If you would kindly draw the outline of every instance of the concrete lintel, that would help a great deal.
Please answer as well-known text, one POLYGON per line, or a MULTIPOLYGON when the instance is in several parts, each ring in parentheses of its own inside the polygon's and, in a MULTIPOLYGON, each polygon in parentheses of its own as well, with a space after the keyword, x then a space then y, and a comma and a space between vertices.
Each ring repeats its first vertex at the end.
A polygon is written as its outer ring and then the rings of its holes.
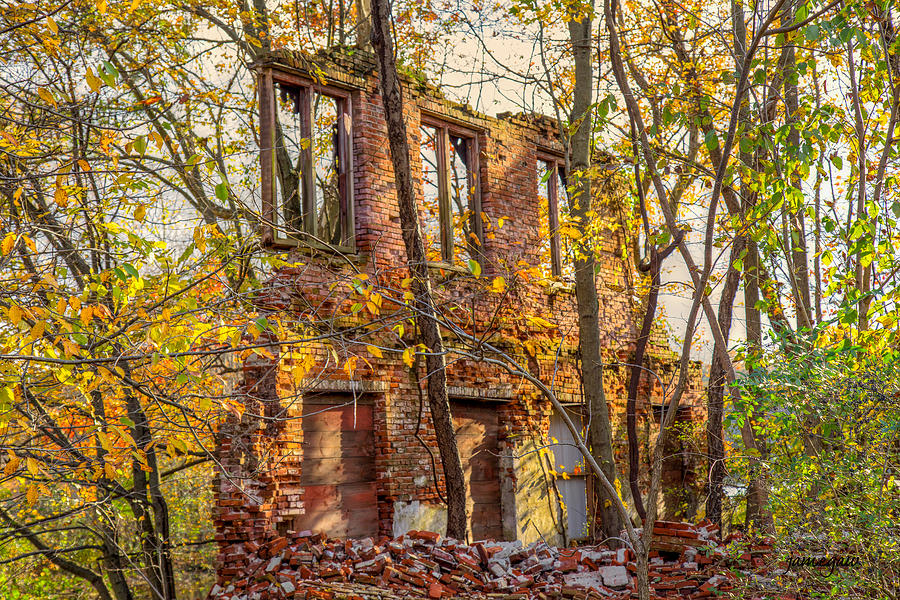
POLYGON ((386 392, 389 388, 389 383, 384 381, 358 380, 328 379, 304 379, 301 383, 299 387, 308 392, 340 392, 361 393, 386 392))
POLYGON ((512 399, 512 386, 507 384, 503 384, 492 388, 477 388, 465 386, 458 386, 448 385, 447 389, 448 397, 456 399, 474 399, 505 402, 512 399))

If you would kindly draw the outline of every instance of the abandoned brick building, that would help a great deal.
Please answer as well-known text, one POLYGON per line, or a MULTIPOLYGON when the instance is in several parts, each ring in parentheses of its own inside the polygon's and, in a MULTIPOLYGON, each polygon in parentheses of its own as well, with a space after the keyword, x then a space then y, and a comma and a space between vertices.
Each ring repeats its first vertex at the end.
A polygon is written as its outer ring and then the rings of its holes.
MULTIPOLYGON (((426 374, 414 358, 414 331, 402 303, 406 265, 377 71, 371 57, 358 50, 308 56, 281 54, 259 63, 264 241, 290 255, 259 299, 259 305, 286 324, 270 349, 245 358, 243 387, 245 413, 220 427, 218 453, 221 469, 215 480, 217 538, 222 549, 220 572, 227 567, 229 549, 279 531, 312 529, 337 537, 397 535, 410 529, 442 531, 447 516, 441 500, 442 474, 422 388, 426 374)), ((561 420, 531 384, 488 359, 476 340, 487 340, 553 389, 559 399, 581 414, 575 298, 567 279, 572 263, 564 228, 564 151, 554 122, 544 117, 505 115, 492 118, 444 99, 439 91, 412 77, 405 77, 405 113, 421 215, 441 314, 458 329, 446 327, 448 387, 468 489, 470 537, 530 541, 540 537, 561 545, 585 536, 591 519, 589 487, 561 420)), ((622 208, 609 198, 602 209, 607 218, 596 245, 603 345, 608 362, 628 361, 636 336, 633 267, 623 250, 622 208)), ((665 476, 671 490, 663 514, 678 516, 696 499, 697 478, 684 450, 691 443, 675 436, 665 476)), ((606 389, 623 470, 626 368, 609 366, 606 389)), ((646 377, 639 405, 643 435, 652 435, 654 402, 659 403, 659 391, 646 377)), ((675 371, 671 353, 657 338, 648 361, 665 379, 675 371)), ((699 420, 701 407, 697 373, 679 418, 686 423, 699 420)))

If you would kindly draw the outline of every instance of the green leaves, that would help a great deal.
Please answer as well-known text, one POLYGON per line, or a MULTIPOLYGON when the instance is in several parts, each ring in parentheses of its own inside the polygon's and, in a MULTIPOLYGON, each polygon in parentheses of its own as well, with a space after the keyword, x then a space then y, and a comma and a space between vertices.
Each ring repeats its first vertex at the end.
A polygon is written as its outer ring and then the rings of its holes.
POLYGON ((473 259, 468 259, 467 263, 469 270, 476 278, 480 277, 482 272, 482 268, 479 262, 473 259))
POLYGON ((7 386, 0 387, 0 419, 2 415, 9 411, 13 405, 15 400, 14 388, 7 386))
POLYGON ((710 130, 704 137, 704 142, 708 152, 711 153, 718 149, 719 145, 719 141, 715 130, 710 130))
POLYGON ((228 191, 228 187, 226 183, 220 183, 215 186, 215 195, 217 199, 223 202, 227 202, 229 194, 228 191))
POLYGON ((617 110, 617 103, 615 97, 611 94, 607 94, 597 105, 597 115, 601 121, 602 120, 606 119, 609 114, 617 110))
POLYGON ((820 28, 816 23, 812 23, 804 29, 804 35, 807 41, 812 42, 818 39, 820 35, 820 28))
POLYGON ((101 80, 107 85, 111 87, 115 87, 119 77, 119 73, 115 66, 110 61, 103 61, 101 67, 97 73, 101 80))

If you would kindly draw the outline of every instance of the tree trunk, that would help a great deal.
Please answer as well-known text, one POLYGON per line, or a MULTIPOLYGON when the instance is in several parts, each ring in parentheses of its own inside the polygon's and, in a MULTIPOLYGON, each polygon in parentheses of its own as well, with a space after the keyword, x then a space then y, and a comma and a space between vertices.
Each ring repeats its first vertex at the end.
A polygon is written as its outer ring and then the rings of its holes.
POLYGON ((637 426, 636 403, 643 371, 643 363, 656 311, 660 284, 660 261, 658 252, 654 242, 651 250, 649 266, 650 282, 650 288, 641 328, 637 341, 628 384, 628 393, 626 407, 626 423, 628 443, 629 484, 635 509, 642 520, 647 516, 643 503, 639 486, 640 462, 639 442, 637 436, 637 426))
MULTIPOLYGON (((758 463, 760 457, 765 455, 764 441, 757 441, 753 425, 756 415, 749 415, 741 429, 742 442, 747 450, 755 450, 759 453, 755 459, 748 475, 746 526, 754 525, 758 528, 767 531, 772 530, 772 517, 765 508, 768 502, 768 487, 758 463)), ((744 293, 746 332, 748 349, 748 371, 752 371, 753 358, 762 347, 762 329, 760 312, 756 305, 760 298, 760 287, 761 269, 758 246, 752 238, 747 241, 747 254, 744 261, 744 293)))
MULTIPOLYGON (((584 394, 590 417, 589 439, 592 451, 607 477, 613 483, 617 477, 613 453, 610 419, 603 386, 603 367, 601 355, 599 329, 599 307, 595 276, 595 260, 590 244, 591 179, 583 173, 590 167, 591 145, 591 114, 593 77, 591 56, 592 25, 589 16, 583 15, 581 21, 570 21, 568 25, 575 66, 575 89, 570 122, 580 124, 570 140, 569 201, 570 213, 581 235, 575 263, 575 287, 579 329, 579 346, 581 357, 584 394)), ((595 485, 598 501, 597 515, 601 523, 603 538, 617 538, 624 523, 615 508, 615 501, 604 486, 595 485)))
MULTIPOLYGON (((791 255, 790 262, 792 269, 793 291, 797 308, 797 329, 812 329, 812 314, 808 258, 807 253, 805 206, 798 209, 788 211, 787 215, 790 222, 790 232, 789 246, 791 255)), ((800 143, 800 131, 797 125, 799 118, 799 107, 796 54, 794 45, 788 42, 785 50, 784 101, 787 121, 792 125, 788 135, 788 146, 799 151, 800 143)), ((802 189, 802 182, 799 172, 787 173, 792 186, 797 189, 802 189)), ((787 26, 794 21, 794 10, 787 9, 782 18, 783 25, 787 26)))
POLYGON ((466 487, 452 422, 446 384, 445 353, 437 320, 415 199, 410 165, 408 140, 404 116, 402 93, 396 67, 390 27, 390 10, 388 0, 373 0, 372 5, 372 32, 371 39, 380 70, 380 80, 388 131, 389 144, 396 185, 402 233, 412 279, 410 288, 414 297, 415 319, 422 341, 428 350, 425 359, 427 378, 427 395, 446 483, 448 511, 447 536, 466 540, 466 487))
MULTIPOLYGON (((867 150, 866 129, 864 122, 855 63, 853 40, 847 42, 848 72, 850 80, 851 98, 854 114, 854 126, 858 142, 857 155, 857 193, 856 212, 857 218, 861 221, 867 218, 866 211, 867 150)), ((858 307, 858 327, 860 331, 868 330, 868 310, 870 302, 866 297, 869 291, 871 271, 871 265, 863 268, 862 261, 862 249, 856 252, 855 261, 856 288, 862 297, 858 307)))
POLYGON ((140 532, 145 568, 148 584, 160 600, 176 600, 176 594, 174 573, 171 556, 171 543, 168 524, 168 508, 162 497, 160 487, 152 433, 149 420, 135 393, 127 391, 126 404, 129 418, 135 423, 130 432, 135 442, 137 452, 143 453, 149 471, 149 477, 141 461, 136 456, 132 462, 133 489, 131 506, 140 532))
MULTIPOLYGON (((709 479, 706 510, 706 518, 721 527, 722 503, 725 469, 724 435, 723 430, 724 398, 726 381, 725 368, 718 357, 718 353, 714 351, 710 374, 708 397, 708 417, 706 430, 707 442, 707 454, 709 466, 709 479)), ((738 235, 734 240, 729 260, 729 264, 719 304, 718 315, 720 329, 727 343, 730 334, 733 307, 740 281, 740 271, 734 265, 745 246, 745 237, 738 235)))
POLYGON ((372 11, 371 0, 356 0, 357 13, 356 34, 356 47, 363 49, 370 49, 372 41, 372 11))
MULTIPOLYGON (((681 235, 669 246, 661 250, 655 246, 655 242, 651 243, 649 265, 646 267, 650 275, 650 287, 647 304, 635 350, 634 363, 630 372, 626 410, 626 422, 628 442, 629 474, 629 484, 636 512, 643 521, 647 517, 639 487, 639 446, 637 437, 636 408, 637 395, 644 370, 643 364, 656 312, 661 284, 661 264, 683 239, 681 235)), ((641 208, 644 217, 647 217, 642 195, 641 208)), ((640 179, 636 176, 636 182, 640 186, 640 179)))

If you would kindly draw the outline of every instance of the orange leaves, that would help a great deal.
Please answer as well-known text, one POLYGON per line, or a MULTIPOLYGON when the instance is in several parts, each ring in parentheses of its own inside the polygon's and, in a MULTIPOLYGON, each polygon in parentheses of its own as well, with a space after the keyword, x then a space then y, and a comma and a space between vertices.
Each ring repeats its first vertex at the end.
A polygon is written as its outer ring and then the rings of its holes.
POLYGON ((361 301, 353 303, 350 310, 352 314, 358 314, 364 307, 372 317, 377 317, 381 314, 383 305, 384 297, 378 292, 374 291, 374 286, 367 282, 369 276, 365 274, 358 274, 351 280, 351 284, 359 295, 362 296, 361 301))
POLYGON ((382 304, 382 296, 377 293, 373 293, 369 296, 369 300, 370 301, 366 302, 366 307, 373 316, 377 316, 379 314, 382 304))
POLYGON ((69 198, 68 193, 63 186, 56 186, 54 193, 54 200, 57 205, 61 208, 65 208, 68 206, 68 202, 69 198))
POLYGON ((18 326, 21 321, 23 316, 23 312, 22 308, 17 305, 13 305, 9 310, 8 315, 9 320, 13 325, 18 326))
POLYGON ((33 340, 39 339, 43 336, 46 329, 46 323, 42 320, 36 322, 32 327, 29 333, 29 337, 33 340))
POLYGON ((3 472, 5 477, 11 477, 18 471, 20 464, 20 459, 14 454, 10 451, 9 457, 4 467, 4 471, 3 472))
MULTIPOLYGON (((0 131, 0 139, 6 142, 9 147, 15 147, 19 146, 20 142, 17 138, 7 131, 0 131)), ((22 188, 21 187, 17 189, 14 199, 17 200, 21 193, 22 188)))
POLYGON ((404 350, 402 355, 402 359, 405 364, 410 368, 412 368, 415 361, 415 347, 409 347, 404 350))
POLYGON ((38 89, 38 96, 47 103, 51 105, 55 108, 58 106, 56 99, 53 95, 47 88, 42 87, 38 89))
POLYGON ((81 351, 80 345, 74 343, 67 339, 63 339, 61 342, 63 349, 65 355, 70 358, 79 356, 81 351))
POLYGON ((9 232, 3 239, 0 243, 0 252, 4 256, 8 255, 12 250, 15 244, 17 237, 13 232, 9 232))
POLYGON ((353 373, 356 369, 358 358, 355 356, 351 356, 346 360, 343 368, 348 377, 348 378, 352 378, 353 373))
POLYGON ((35 484, 30 484, 27 489, 26 496, 27 502, 29 506, 33 506, 36 504, 38 497, 38 488, 35 484))
POLYGON ((86 81, 90 89, 94 92, 98 92, 103 85, 103 81, 96 75, 91 67, 86 68, 86 81))
POLYGON ((300 352, 294 351, 287 354, 285 358, 290 362, 290 370, 295 388, 299 389, 305 384, 305 380, 315 364, 315 356, 313 352, 300 352))
POLYGON ((112 315, 110 311, 105 304, 97 304, 89 307, 84 307, 82 310, 82 315, 86 309, 90 309, 91 313, 94 318, 101 319, 111 319, 112 315))
POLYGON ((541 317, 537 316, 525 316, 526 320, 532 325, 544 329, 552 329, 556 327, 553 323, 541 317))

